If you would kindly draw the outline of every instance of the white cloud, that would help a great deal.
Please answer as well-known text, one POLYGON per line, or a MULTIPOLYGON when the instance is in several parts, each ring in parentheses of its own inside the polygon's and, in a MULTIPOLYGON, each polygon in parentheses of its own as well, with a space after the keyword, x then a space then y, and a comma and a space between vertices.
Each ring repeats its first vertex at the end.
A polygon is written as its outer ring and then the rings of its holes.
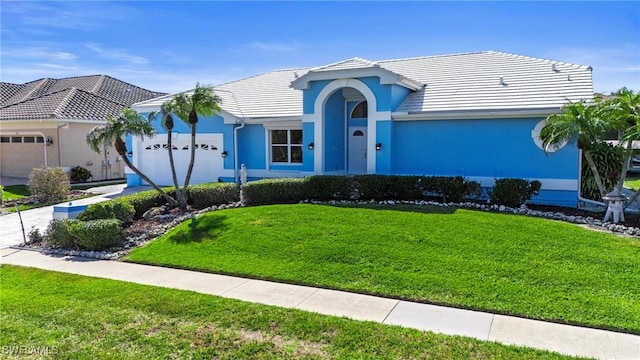
POLYGON ((52 2, 48 3, 43 1, 36 2, 28 1, 3 1, 2 10, 5 16, 11 16, 16 24, 22 25, 26 28, 61 28, 79 30, 83 31, 101 28, 115 20, 127 19, 131 14, 132 9, 116 3, 100 2, 99 6, 96 6, 90 2, 72 1, 68 2, 52 2))
POLYGON ((546 54, 545 57, 555 60, 559 60, 577 64, 591 66, 593 69, 593 75, 594 91, 602 93, 608 93, 613 92, 623 87, 627 87, 636 91, 640 91, 640 43, 629 43, 620 45, 616 47, 600 48, 576 48, 556 49, 546 54))
POLYGON ((146 58, 130 54, 126 49, 107 48, 103 48, 95 44, 86 44, 85 47, 95 53, 104 58, 121 61, 127 62, 132 64, 141 65, 151 62, 146 58))
POLYGON ((4 50, 0 51, 0 55, 4 58, 29 59, 50 59, 52 58, 58 60, 74 60, 78 57, 74 54, 69 52, 51 49, 44 47, 31 47, 29 48, 16 48, 8 50, 4 50))
POLYGON ((261 42, 257 41, 246 44, 241 47, 246 47, 255 50, 266 52, 290 52, 298 50, 300 46, 298 42, 293 41, 283 42, 261 42))

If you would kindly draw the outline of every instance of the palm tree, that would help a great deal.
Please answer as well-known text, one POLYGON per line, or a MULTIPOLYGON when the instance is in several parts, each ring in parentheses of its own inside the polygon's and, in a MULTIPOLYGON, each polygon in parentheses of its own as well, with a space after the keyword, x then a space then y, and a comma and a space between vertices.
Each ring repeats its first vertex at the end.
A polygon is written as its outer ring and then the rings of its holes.
POLYGON ((136 167, 131 162, 127 156, 128 151, 123 137, 128 133, 132 135, 141 137, 154 135, 155 131, 150 121, 145 119, 132 109, 127 108, 116 118, 109 116, 106 124, 102 124, 95 127, 88 133, 86 139, 87 143, 93 151, 100 153, 103 146, 113 146, 116 150, 127 166, 155 189, 162 194, 167 201, 174 207, 178 204, 176 200, 170 196, 136 167))
MULTIPOLYGON (((219 104, 220 98, 214 94, 212 86, 201 86, 198 82, 192 94, 181 93, 174 96, 173 98, 163 105, 166 110, 173 113, 190 126, 191 130, 191 147, 190 160, 183 188, 183 193, 186 194, 194 166, 195 158, 196 136, 196 129, 198 121, 198 115, 211 116, 217 114, 220 110, 219 104)), ((180 208, 186 208, 186 196, 180 203, 180 208)))
MULTIPOLYGON (((174 127, 174 122, 171 113, 163 103, 160 109, 161 121, 161 125, 167 132, 167 146, 171 172, 172 172, 172 178, 176 194, 177 199, 179 204, 184 203, 186 204, 187 198, 186 200, 187 194, 181 190, 178 183, 174 160, 173 153, 172 135, 172 131, 174 127)), ((157 116, 157 112, 154 112, 149 115, 149 118, 154 118, 157 116)))
MULTIPOLYGON (((621 134, 620 138, 621 142, 626 142, 625 154, 620 178, 616 187, 619 192, 622 192, 628 169, 629 163, 633 154, 633 142, 640 140, 640 92, 636 93, 632 90, 626 88, 622 88, 612 95, 610 99, 602 103, 602 112, 606 117, 613 129, 618 130, 621 134)), ((639 194, 637 191, 627 204, 631 204, 639 194)))
POLYGON ((545 121, 545 125, 541 131, 540 135, 545 151, 552 147, 556 147, 568 142, 577 141, 577 147, 582 150, 585 158, 593 175, 601 197, 605 196, 606 192, 603 185, 601 177, 591 154, 591 150, 594 144, 600 142, 605 131, 608 127, 607 123, 600 117, 600 113, 598 108, 595 104, 583 101, 579 102, 570 102, 563 107, 560 113, 548 116, 545 121))

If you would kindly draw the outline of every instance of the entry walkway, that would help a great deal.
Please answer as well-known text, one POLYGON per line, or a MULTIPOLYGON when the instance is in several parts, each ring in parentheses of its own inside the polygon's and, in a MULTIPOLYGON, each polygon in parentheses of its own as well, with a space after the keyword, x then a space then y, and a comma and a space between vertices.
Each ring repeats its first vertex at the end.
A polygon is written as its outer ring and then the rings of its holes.
POLYGON ((23 266, 170 288, 188 290, 251 302, 310 311, 328 315, 343 316, 358 320, 366 320, 452 335, 461 335, 483 340, 550 350, 565 354, 605 359, 640 360, 640 336, 609 331, 557 324, 506 316, 391 299, 331 290, 205 273, 113 261, 107 261, 77 257, 44 255, 36 251, 13 248, 0 249, 0 263, 23 266))

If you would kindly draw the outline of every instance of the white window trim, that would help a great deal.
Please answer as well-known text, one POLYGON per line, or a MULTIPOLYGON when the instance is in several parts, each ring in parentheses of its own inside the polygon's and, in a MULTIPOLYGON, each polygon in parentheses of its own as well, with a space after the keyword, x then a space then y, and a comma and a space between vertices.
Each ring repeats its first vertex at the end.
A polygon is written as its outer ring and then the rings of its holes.
MULTIPOLYGON (((290 141, 291 140, 290 131, 294 130, 298 130, 302 131, 302 124, 299 122, 284 122, 280 123, 263 124, 266 130, 265 135, 266 152, 265 150, 267 164, 269 165, 269 169, 272 166, 295 166, 302 165, 304 162, 291 162, 291 149, 292 145, 297 146, 299 144, 291 144, 290 141), (288 143, 286 144, 277 144, 274 146, 284 146, 286 145, 288 149, 288 154, 289 162, 276 162, 272 161, 272 148, 274 145, 271 142, 271 130, 288 130, 288 137, 287 135, 288 143)), ((302 143, 299 146, 304 153, 304 144, 302 143)))

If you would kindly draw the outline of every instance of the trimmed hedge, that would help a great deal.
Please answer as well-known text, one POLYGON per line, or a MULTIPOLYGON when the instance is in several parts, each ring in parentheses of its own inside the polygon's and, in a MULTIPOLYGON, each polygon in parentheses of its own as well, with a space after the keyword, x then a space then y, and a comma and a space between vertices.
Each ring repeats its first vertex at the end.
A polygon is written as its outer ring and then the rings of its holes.
POLYGON ((190 186, 189 185, 188 190, 189 203, 195 208, 202 209, 216 205, 226 204, 239 201, 239 188, 237 184, 233 183, 207 183, 205 184, 190 186))
POLYGON ((418 180, 420 190, 422 194, 429 194, 441 197, 444 202, 459 202, 464 198, 479 198, 482 192, 480 184, 475 181, 466 180, 461 176, 452 177, 436 176, 429 177, 420 177, 418 180))
POLYGON ((494 187, 490 192, 490 199, 492 203, 512 207, 516 207, 530 200, 533 196, 538 195, 542 184, 538 180, 529 181, 524 179, 512 178, 505 178, 503 179, 496 179, 494 187))
POLYGON ((305 178, 283 178, 279 179, 267 179, 245 183, 241 188, 241 197, 243 202, 247 205, 263 205, 289 203, 296 203, 305 198, 305 178))
POLYGON ((78 215, 77 220, 86 221, 102 219, 112 219, 114 218, 120 220, 124 225, 132 223, 136 212, 134 206, 127 202, 117 199, 117 200, 102 202, 89 205, 86 210, 78 215))
MULTIPOLYGON (((133 206, 135 213, 134 218, 138 219, 142 218, 145 212, 154 207, 162 206, 167 203, 165 198, 158 191, 154 190, 149 190, 137 193, 123 196, 117 199, 116 201, 125 202, 133 206)), ((166 191, 168 189, 163 189, 166 191)))
POLYGON ((350 178, 345 176, 335 176, 327 175, 325 176, 311 176, 304 179, 305 195, 308 198, 322 201, 340 199, 351 199, 354 197, 352 183, 350 178))
POLYGON ((296 178, 290 179, 266 179, 247 183, 242 186, 242 200, 247 205, 259 205, 281 203, 293 203, 308 199, 324 201, 333 200, 412 200, 433 197, 438 197, 449 202, 457 202, 464 198, 472 198, 479 197, 481 193, 480 184, 474 181, 467 180, 462 177, 437 177, 386 175, 326 176, 321 175, 308 177, 303 179, 296 178))
POLYGON ((77 220, 71 219, 54 219, 50 221, 48 226, 45 232, 44 238, 48 243, 58 247, 69 248, 76 248, 77 244, 76 239, 71 235, 70 228, 70 224, 77 220))
POLYGON ((105 219, 86 221, 82 221, 75 219, 54 219, 49 224, 45 233, 44 237, 48 243, 59 247, 68 248, 76 248, 93 251, 108 249, 121 243, 124 237, 122 227, 122 223, 116 219, 105 219))
POLYGON ((123 239, 123 234, 122 225, 120 221, 116 219, 99 219, 101 220, 81 221, 77 221, 69 223, 69 230, 71 234, 80 248, 92 251, 97 251, 107 249, 120 244, 123 239))

